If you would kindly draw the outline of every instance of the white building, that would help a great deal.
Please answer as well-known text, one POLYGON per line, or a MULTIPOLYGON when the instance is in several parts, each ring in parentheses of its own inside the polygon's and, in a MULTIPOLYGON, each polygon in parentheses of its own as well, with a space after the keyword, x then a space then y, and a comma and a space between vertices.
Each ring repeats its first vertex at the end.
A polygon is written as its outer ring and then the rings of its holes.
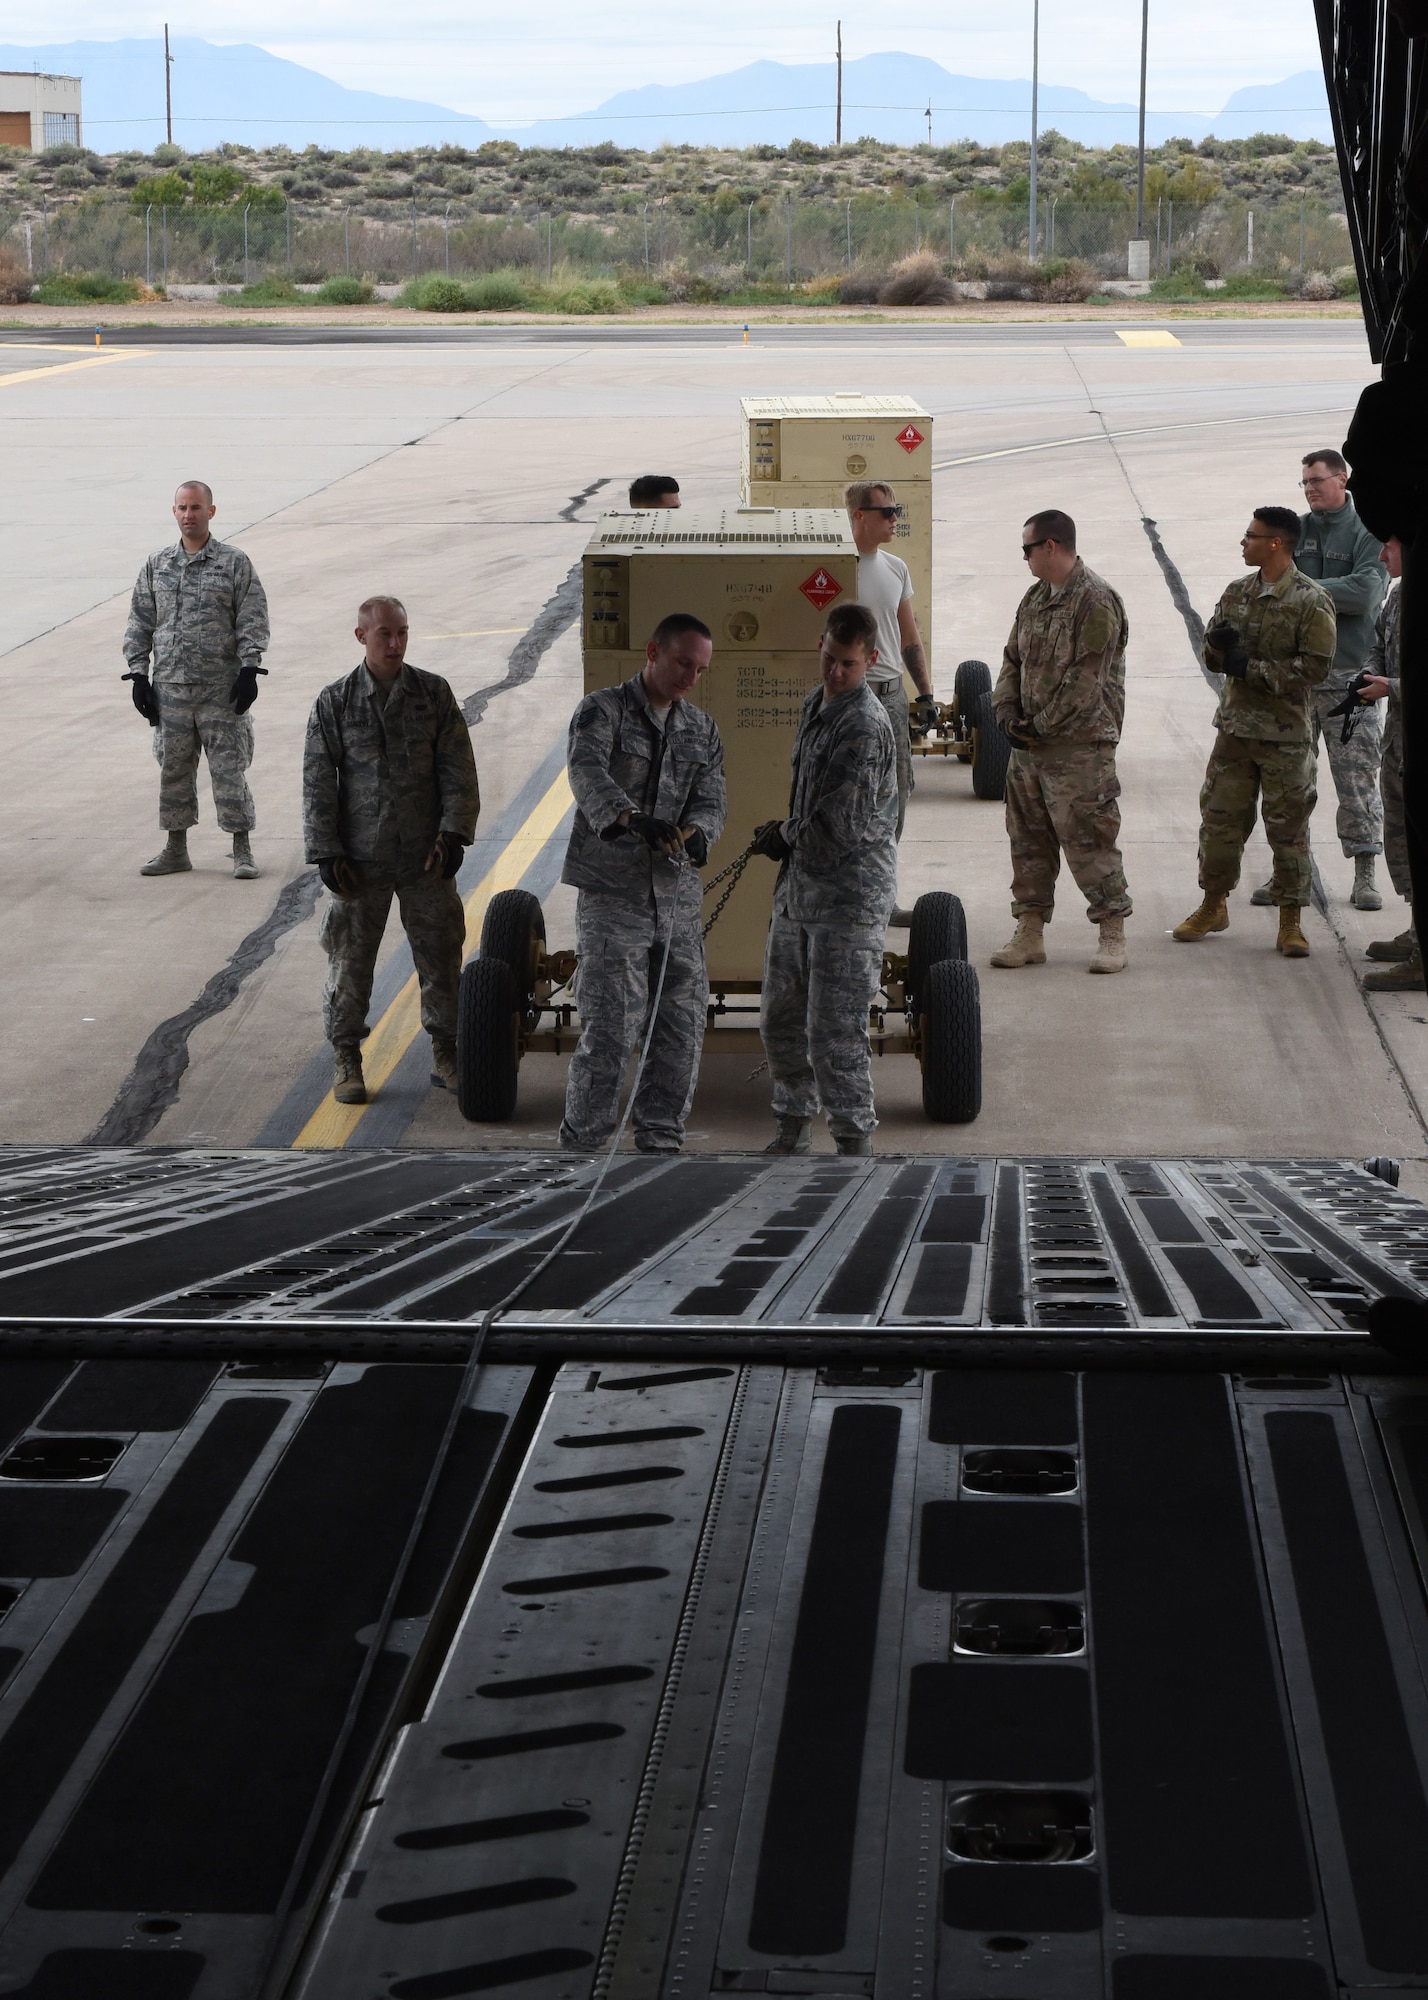
POLYGON ((0 71, 0 143, 36 152, 56 144, 82 144, 81 78, 26 71, 14 72, 0 71))

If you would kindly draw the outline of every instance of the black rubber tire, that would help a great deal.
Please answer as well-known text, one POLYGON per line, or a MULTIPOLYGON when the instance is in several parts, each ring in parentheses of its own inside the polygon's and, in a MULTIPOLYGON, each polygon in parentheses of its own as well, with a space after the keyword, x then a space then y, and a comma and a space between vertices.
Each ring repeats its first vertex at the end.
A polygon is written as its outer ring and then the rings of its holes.
POLYGON ((930 967, 946 959, 966 960, 967 956, 967 928, 964 908, 959 898, 950 892, 930 892, 918 897, 913 909, 908 942, 908 969, 906 988, 914 1014, 918 1010, 916 1002, 930 967))
POLYGON ((521 1012, 515 979, 505 962, 480 952, 464 966, 459 984, 457 1039, 458 1105, 463 1116, 471 1122, 499 1122, 509 1119, 516 1110, 521 1012))
POLYGON ((968 719, 973 735, 972 779, 974 795, 981 799, 1004 800, 1009 761, 1012 746, 1000 727, 992 707, 990 693, 979 699, 968 719))
POLYGON ((481 956, 501 961, 510 969, 516 985, 519 1009, 525 1016, 533 1012, 537 959, 545 944, 546 934, 542 905, 536 895, 521 889, 502 890, 491 898, 484 917, 479 948, 481 956))
POLYGON ((969 719, 982 694, 990 694, 993 683, 989 666, 981 660, 969 659, 959 663, 956 669, 954 683, 954 703, 958 716, 965 721, 969 719))
POLYGON ((982 1069, 979 985, 975 969, 964 960, 944 960, 929 968, 919 1006, 922 1053, 922 1092, 924 1111, 936 1123, 969 1123, 979 1115, 982 1099, 982 1069))

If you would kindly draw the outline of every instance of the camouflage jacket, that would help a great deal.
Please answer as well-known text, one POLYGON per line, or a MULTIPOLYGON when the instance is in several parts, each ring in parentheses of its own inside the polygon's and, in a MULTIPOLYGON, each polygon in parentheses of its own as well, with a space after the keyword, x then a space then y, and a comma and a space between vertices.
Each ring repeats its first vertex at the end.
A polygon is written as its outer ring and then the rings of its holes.
POLYGON ((201 550, 189 555, 181 542, 156 552, 143 565, 133 590, 123 649, 129 669, 148 671, 157 685, 206 687, 226 700, 239 667, 258 666, 270 640, 266 595, 247 555, 231 545, 210 537, 201 550))
POLYGON ((365 663, 321 691, 308 718, 303 770, 303 820, 306 857, 310 862, 342 854, 356 861, 387 861, 405 872, 422 867, 438 832, 447 831, 468 846, 474 838, 481 803, 469 728, 445 679, 405 662, 383 705, 365 663))
POLYGON ((627 834, 607 842, 599 838, 627 809, 702 830, 711 850, 724 828, 726 813, 723 745, 715 722, 705 711, 683 700, 672 703, 662 732, 653 719, 641 674, 586 695, 574 712, 568 734, 567 769, 577 811, 560 879, 578 888, 628 894, 644 907, 652 890, 672 887, 685 862, 657 855, 637 836, 627 834))
MULTIPOLYGON (((1216 718, 1217 727, 1228 735, 1289 743, 1308 743, 1312 735, 1311 709, 1313 692, 1328 676, 1335 645, 1335 616, 1332 603, 1320 587, 1292 566, 1264 593, 1259 571, 1251 571, 1229 584, 1208 624, 1228 623, 1240 634, 1250 661, 1244 678, 1225 677, 1216 718)), ((1215 663, 1206 651, 1205 662, 1214 671, 1215 663)))
POLYGON ((781 830, 792 852, 781 866, 774 908, 797 922, 885 927, 895 900, 897 873, 897 780, 895 743, 886 708, 865 682, 825 703, 821 685, 810 691, 803 704, 793 755, 789 814, 781 830))
POLYGON ((1348 498, 1337 512, 1307 512, 1301 516, 1301 531, 1294 559, 1301 572, 1319 584, 1333 602, 1336 618, 1336 647, 1329 680, 1345 687, 1363 666, 1374 635, 1375 618, 1383 602, 1388 582, 1387 572, 1378 558, 1382 544, 1370 534, 1358 515, 1352 499, 1348 498))
POLYGON ((1001 724, 1020 718, 1029 719, 1041 737, 1073 742, 1118 742, 1124 714, 1125 650, 1129 628, 1120 595, 1078 559, 1061 590, 1054 596, 1048 583, 1039 580, 1023 597, 1005 650, 1002 670, 993 692, 993 707, 1001 724))
POLYGON ((1364 662, 1364 671, 1388 679, 1391 685, 1386 705, 1390 716, 1398 717, 1400 698, 1400 590, 1395 584, 1385 599, 1375 621, 1374 636, 1364 662))

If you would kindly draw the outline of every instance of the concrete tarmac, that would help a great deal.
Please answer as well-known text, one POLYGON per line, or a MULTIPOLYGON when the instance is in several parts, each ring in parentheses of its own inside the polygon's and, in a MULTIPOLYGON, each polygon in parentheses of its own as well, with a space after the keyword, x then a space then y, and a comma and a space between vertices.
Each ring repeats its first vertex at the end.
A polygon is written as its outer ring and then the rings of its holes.
MULTIPOLYGON (((1255 504, 1296 504, 1300 453, 1342 439, 1358 390, 1375 374, 1357 326, 1215 323, 1163 347, 1131 347, 1100 326, 766 330, 747 349, 730 330, 482 329, 480 338, 124 342, 92 354, 57 342, 0 344, 0 411, 11 474, 0 502, 10 559, 3 669, 10 758, 0 817, 5 854, 0 1140, 11 1144, 123 1139, 202 1147, 305 1144, 550 1146, 560 1114, 565 1062, 528 1058, 513 1126, 473 1129, 427 1080, 426 1039, 412 1028, 408 954, 394 923, 373 1001, 384 1084, 365 1113, 340 1113, 326 1098, 316 894, 299 845, 299 769, 303 723, 315 691, 355 663, 355 604, 374 587, 397 591, 412 612, 412 660, 447 675, 461 700, 490 691, 474 733, 484 815, 460 884, 477 909, 489 888, 521 881, 543 893, 552 943, 573 942, 573 893, 555 886, 568 818, 560 785, 563 730, 580 690, 578 636, 557 596, 599 510, 640 470, 674 470, 694 507, 737 499, 740 394, 854 389, 915 395, 937 416, 936 685, 947 696, 958 658, 998 659, 1026 575, 1017 550, 1022 519, 1051 504, 1077 517, 1085 560, 1119 588, 1129 608, 1128 717, 1120 758, 1125 856, 1134 900, 1128 972, 1110 981, 1085 976, 1094 936, 1067 878, 1043 968, 995 972, 985 961, 1011 928, 1002 809, 974 798, 965 766, 923 761, 902 848, 901 901, 942 886, 962 895, 982 985, 986 1107, 973 1126, 930 1126, 921 1112, 917 1066, 904 1056, 878 1063, 879 1146, 887 1151, 1425 1156, 1425 996, 1364 996, 1362 947, 1408 921, 1387 887, 1380 917, 1350 910, 1325 763, 1314 847, 1327 901, 1305 920, 1314 956, 1288 963, 1274 952, 1274 914, 1248 905, 1269 858, 1256 835, 1228 935, 1187 948, 1167 932, 1195 903, 1196 808, 1214 707, 1144 522, 1151 520, 1202 617, 1239 566, 1238 538, 1255 504), (270 596, 275 636, 256 716, 259 882, 235 883, 205 795, 190 876, 141 880, 137 867, 160 843, 149 733, 119 679, 128 590, 144 554, 170 540, 170 489, 192 475, 216 488, 215 530, 250 553, 270 596)), ((754 1148, 769 1136, 768 1087, 754 1056, 707 1058, 690 1131, 695 1148, 754 1148)))

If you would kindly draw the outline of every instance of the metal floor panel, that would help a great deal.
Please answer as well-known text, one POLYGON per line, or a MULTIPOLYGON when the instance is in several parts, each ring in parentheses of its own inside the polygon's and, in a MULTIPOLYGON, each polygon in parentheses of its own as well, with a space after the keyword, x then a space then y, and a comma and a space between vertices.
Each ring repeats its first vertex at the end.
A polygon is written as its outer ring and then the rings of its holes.
POLYGON ((67 2000, 257 2000, 260 1968, 279 1949, 260 2000, 429 2000, 475 1992, 554 2000, 710 2000, 730 1992, 931 2000, 1309 2000, 1428 1989, 1428 1387, 1369 1338, 1366 1308, 1383 1292, 1428 1296, 1428 1211, 1349 1161, 620 1158, 557 1263, 491 1328, 418 1536, 415 1525, 480 1317, 536 1265, 587 1198, 595 1165, 542 1156, 152 1152, 0 1155, 0 1996, 67 2000))

